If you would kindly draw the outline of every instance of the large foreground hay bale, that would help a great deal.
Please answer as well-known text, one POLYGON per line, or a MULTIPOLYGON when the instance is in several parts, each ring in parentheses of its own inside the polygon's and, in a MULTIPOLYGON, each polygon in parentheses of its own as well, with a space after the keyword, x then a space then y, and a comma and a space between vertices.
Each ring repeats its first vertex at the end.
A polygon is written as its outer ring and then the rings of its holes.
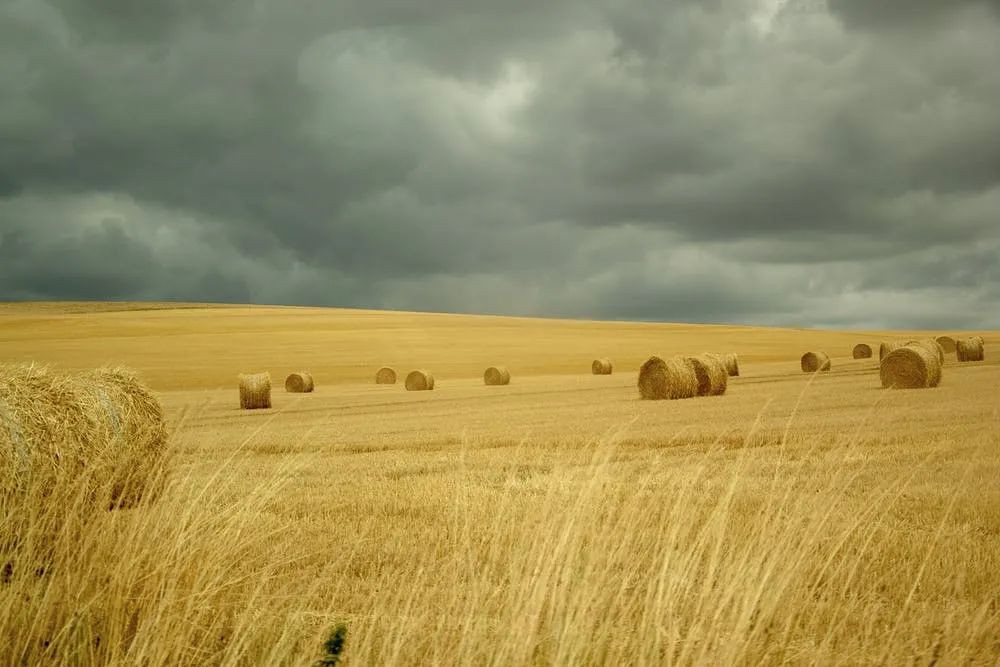
POLYGON ((640 368, 638 380, 638 387, 642 398, 654 400, 691 398, 697 395, 698 381, 695 371, 691 363, 685 357, 674 357, 668 360, 653 355, 640 368))
POLYGON ((728 384, 728 372, 721 358, 717 355, 707 353, 687 358, 695 373, 697 381, 697 396, 705 396, 721 395, 726 392, 728 384))
POLYGON ((830 371, 831 367, 831 362, 829 356, 823 352, 807 352, 802 356, 800 361, 802 371, 810 373, 830 371))
POLYGON ((738 357, 734 352, 721 355, 728 374, 731 377, 736 377, 740 375, 738 357))
POLYGON ((509 384, 511 377, 509 370, 503 366, 490 366, 484 373, 484 381, 486 385, 496 386, 509 384))
POLYGON ((881 342, 879 349, 879 356, 881 362, 888 354, 897 349, 903 347, 903 343, 896 341, 891 341, 889 342, 881 342))
POLYGON ((940 345, 946 354, 952 354, 956 352, 956 342, 954 338, 946 335, 942 335, 935 338, 936 342, 940 345))
POLYGON ((314 391, 315 385, 313 377, 308 372, 296 372, 287 376, 285 383, 286 392, 293 393, 309 393, 314 391))
POLYGON ((420 391, 433 390, 435 382, 432 374, 423 370, 413 370, 407 376, 405 380, 405 388, 409 391, 420 391))
POLYGON ((269 372, 253 374, 240 374, 239 379, 240 407, 245 410, 262 409, 271 409, 271 378, 269 372))
POLYGON ((944 348, 933 338, 911 340, 907 342, 906 346, 915 346, 922 347, 937 357, 939 363, 943 365, 945 355, 944 348))
POLYGON ((0 486, 6 494, 32 492, 50 496, 72 480, 84 480, 89 498, 103 506, 117 507, 134 505, 141 497, 155 495, 159 490, 153 483, 160 479, 159 467, 166 452, 167 434, 161 406, 148 389, 139 382, 131 371, 121 368, 106 368, 75 374, 62 374, 34 365, 0 366, 0 486))
POLYGON ((612 375, 613 368, 611 360, 606 358, 594 359, 592 363, 592 374, 597 375, 612 375))
POLYGON ((854 346, 852 353, 853 359, 865 359, 872 358, 873 352, 871 346, 863 343, 860 343, 854 346))
POLYGON ((397 381, 397 374, 394 368, 383 366, 376 372, 375 380, 376 384, 395 384, 397 381))
POLYGON ((915 344, 909 345, 892 350, 882 361, 880 367, 880 377, 883 388, 891 388, 900 389, 937 387, 941 380, 941 364, 936 353, 926 345, 915 344))
POLYGON ((968 362, 983 361, 985 358, 983 339, 977 336, 958 340, 956 346, 956 354, 958 362, 968 362))

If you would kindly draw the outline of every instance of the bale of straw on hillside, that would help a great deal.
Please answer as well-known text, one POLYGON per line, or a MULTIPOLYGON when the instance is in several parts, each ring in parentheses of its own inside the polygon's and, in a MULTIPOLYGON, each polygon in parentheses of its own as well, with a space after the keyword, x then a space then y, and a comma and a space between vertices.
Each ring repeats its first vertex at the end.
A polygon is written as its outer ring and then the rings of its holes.
POLYGON ((314 391, 315 385, 312 375, 306 372, 296 372, 288 375, 285 382, 285 386, 286 392, 293 393, 309 393, 314 391))
POLYGON ((736 377, 740 375, 739 369, 738 356, 734 353, 727 353, 722 355, 721 356, 722 360, 730 377, 736 377))
POLYGON ((854 359, 865 359, 872 358, 873 352, 871 346, 863 343, 859 343, 853 347, 852 355, 854 359))
POLYGON ((397 381, 397 374, 394 368, 383 366, 376 372, 375 380, 376 384, 395 384, 397 381))
POLYGON ((409 391, 418 391, 433 390, 435 383, 433 375, 427 371, 423 370, 414 370, 409 373, 405 379, 405 388, 409 391))
POLYGON ((606 358, 594 359, 592 363, 592 374, 597 375, 612 375, 613 368, 611 360, 606 358))
POLYGON ((823 352, 808 352, 801 356, 801 368, 803 372, 811 373, 823 371, 831 371, 831 362, 829 356, 823 352))
POLYGON ((269 372, 253 374, 240 374, 239 379, 240 407, 245 410, 262 409, 271 409, 271 378, 269 372))
POLYGON ((889 342, 881 342, 879 349, 879 355, 880 361, 884 359, 886 355, 887 355, 896 349, 898 349, 903 346, 903 343, 896 341, 891 341, 889 342))
POLYGON ((727 389, 729 376, 723 360, 717 355, 705 353, 694 357, 689 357, 688 361, 695 373, 697 384, 696 395, 701 396, 723 395, 727 389))
POLYGON ((944 364, 945 353, 943 347, 934 338, 928 338, 922 339, 911 340, 907 342, 906 346, 917 346, 925 348, 929 352, 936 356, 940 364, 944 364))
POLYGON ((971 337, 958 340, 956 346, 956 357, 959 362, 969 362, 982 361, 985 359, 983 339, 980 337, 971 337))
POLYGON ((484 373, 484 383, 491 386, 506 385, 510 383, 511 376, 509 370, 503 366, 490 366, 484 373))
POLYGON ((75 480, 85 483, 88 498, 106 507, 132 506, 142 497, 156 496, 162 481, 159 468, 166 453, 167 435, 162 408, 150 391, 126 368, 104 368, 76 374, 59 373, 36 365, 0 366, 0 485, 6 493, 42 493, 50 498, 75 480))
POLYGON ((952 354, 956 353, 956 339, 946 335, 942 335, 935 338, 936 342, 940 345, 946 354, 952 354))
POLYGON ((641 366, 638 379, 638 387, 642 398, 654 400, 691 398, 697 395, 698 381, 694 368, 686 358, 677 356, 666 360, 656 356, 652 356, 641 366))
POLYGON ((942 370, 941 364, 936 353, 926 345, 914 344, 909 344, 891 351, 880 363, 880 377, 883 388, 891 388, 900 389, 937 387, 941 380, 942 370))

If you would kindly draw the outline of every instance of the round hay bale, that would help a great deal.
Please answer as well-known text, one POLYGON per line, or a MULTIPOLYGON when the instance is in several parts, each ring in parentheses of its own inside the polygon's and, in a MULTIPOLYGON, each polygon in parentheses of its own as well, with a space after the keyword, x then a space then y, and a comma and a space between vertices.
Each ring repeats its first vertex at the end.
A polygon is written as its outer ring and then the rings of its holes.
POLYGON ((883 358, 896 349, 898 349, 904 345, 897 341, 892 341, 890 342, 881 342, 879 349, 879 355, 880 361, 885 359, 883 358))
POLYGON ((880 380, 883 388, 904 389, 937 387, 941 380, 941 364, 935 352, 925 345, 907 345, 891 351, 880 364, 880 380))
POLYGON ((952 354, 956 353, 956 342, 954 338, 946 335, 942 335, 935 338, 936 342, 940 345, 946 354, 952 354))
POLYGON ((592 374, 597 375, 612 375, 613 368, 611 360, 606 358, 594 359, 592 363, 592 374))
POLYGON ((413 370, 407 376, 405 380, 405 387, 407 391, 420 391, 433 390, 435 383, 433 375, 427 371, 421 370, 413 370))
POLYGON ((638 387, 642 398, 652 400, 693 398, 697 393, 698 387, 698 381, 693 367, 689 361, 682 357, 674 357, 668 360, 653 355, 640 368, 638 380, 638 387))
POLYGON ((105 507, 125 507, 134 505, 143 497, 156 497, 163 479, 159 468, 166 454, 167 434, 162 408, 156 398, 127 368, 104 368, 72 375, 53 372, 46 368, 32 365, 0 366, 0 488, 9 493, 41 493, 50 498, 64 490, 73 495, 73 481, 82 481, 88 488, 88 498, 105 507))
POLYGON ((696 392, 698 396, 711 396, 724 394, 727 389, 729 376, 723 361, 717 355, 705 354, 689 357, 688 361, 695 373, 697 381, 697 388, 696 392))
POLYGON ((376 384, 395 384, 397 381, 397 374, 394 368, 383 366, 376 372, 375 380, 376 384))
POLYGON ((721 357, 723 362, 730 377, 735 377, 739 376, 739 369, 738 358, 735 353, 729 353, 721 355, 721 357))
POLYGON ((271 378, 269 372, 253 374, 241 374, 239 378, 240 408, 244 410, 263 409, 271 409, 271 378))
POLYGON ((491 386, 508 385, 510 382, 511 376, 509 371, 506 367, 500 366, 492 366, 487 368, 484 374, 484 383, 491 386))
POLYGON ((296 372, 287 376, 285 383, 285 390, 289 393, 310 393, 314 391, 315 386, 313 377, 309 373, 303 372, 296 372))
POLYGON ((831 362, 829 356, 823 352, 807 352, 801 358, 801 367, 802 371, 807 373, 824 372, 831 370, 831 362))
POLYGON ((985 359, 983 339, 980 336, 957 340, 956 349, 956 357, 959 362, 969 362, 982 361, 985 359))
POLYGON ((916 346, 923 347, 937 357, 940 364, 944 364, 944 358, 945 354, 944 349, 935 339, 931 338, 926 339, 912 340, 907 342, 906 346, 916 346))
POLYGON ((863 343, 859 343, 853 347, 852 355, 854 359, 865 359, 872 358, 873 352, 871 346, 863 343))

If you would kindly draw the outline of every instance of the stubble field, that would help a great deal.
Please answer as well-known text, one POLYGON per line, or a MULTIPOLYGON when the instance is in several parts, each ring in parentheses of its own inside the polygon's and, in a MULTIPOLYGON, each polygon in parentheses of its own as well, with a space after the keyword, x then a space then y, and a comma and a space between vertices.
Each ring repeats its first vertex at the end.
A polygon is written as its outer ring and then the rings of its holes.
POLYGON ((323 643, 339 625, 347 632, 341 664, 931 664, 996 664, 1000 657, 1000 365, 995 360, 1000 334, 985 331, 987 361, 960 365, 950 354, 940 388, 889 392, 879 386, 877 360, 849 359, 854 343, 910 338, 926 332, 835 332, 738 327, 591 322, 268 307, 151 307, 147 304, 0 305, 0 363, 34 361, 68 369, 120 363, 137 369, 165 406, 172 435, 166 492, 152 504, 93 517, 64 550, 60 566, 41 576, 19 575, 0 588, 0 662, 31 663, 47 658, 74 664, 311 664, 324 656, 323 643), (641 401, 636 390, 637 367, 649 356, 705 352, 737 352, 742 370, 724 396, 677 401, 641 401), (273 410, 239 411, 237 373, 270 371, 275 384, 273 410), (432 370, 438 385, 431 393, 373 384, 374 371, 382 365, 432 370), (833 358, 833 372, 810 376, 799 371, 799 355, 821 349, 833 358), (284 394, 284 376, 302 369, 315 375, 315 394, 284 394), (508 387, 484 387, 481 373, 490 364, 506 364, 514 378, 508 387), (616 364, 612 376, 590 376, 591 359, 607 356, 616 364))

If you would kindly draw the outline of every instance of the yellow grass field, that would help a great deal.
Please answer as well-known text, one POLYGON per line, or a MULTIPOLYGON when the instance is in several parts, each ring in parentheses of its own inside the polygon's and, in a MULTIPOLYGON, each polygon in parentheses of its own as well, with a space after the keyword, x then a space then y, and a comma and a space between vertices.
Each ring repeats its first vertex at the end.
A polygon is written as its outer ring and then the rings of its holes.
POLYGON ((854 332, 724 326, 599 322, 303 308, 153 304, 0 304, 0 363, 32 361, 70 370, 116 363, 134 368, 163 401, 172 435, 165 494, 144 506, 80 518, 41 574, 14 567, 0 586, 0 664, 316 664, 334 627, 347 628, 341 665, 1000 664, 1000 332, 983 332, 987 361, 960 364, 949 354, 939 388, 883 391, 878 378, 878 343, 938 332, 854 332), (636 388, 637 370, 647 356, 737 352, 742 370, 723 396, 676 401, 641 401, 636 388), (272 410, 239 411, 237 374, 270 371, 274 387, 272 410), (401 378, 414 367, 430 370, 437 380, 434 392, 405 392, 401 378), (834 369, 814 376, 800 372, 799 356, 810 349, 829 353, 834 369), (314 374, 314 394, 285 394, 284 377, 300 369, 314 374), (495 363, 511 370, 510 386, 483 386, 482 371, 495 363), (384 364, 400 371, 399 384, 375 386, 373 373, 384 364), (875 347, 875 360, 849 359, 858 341, 875 347), (613 359, 612 376, 590 375, 596 357, 613 359))

